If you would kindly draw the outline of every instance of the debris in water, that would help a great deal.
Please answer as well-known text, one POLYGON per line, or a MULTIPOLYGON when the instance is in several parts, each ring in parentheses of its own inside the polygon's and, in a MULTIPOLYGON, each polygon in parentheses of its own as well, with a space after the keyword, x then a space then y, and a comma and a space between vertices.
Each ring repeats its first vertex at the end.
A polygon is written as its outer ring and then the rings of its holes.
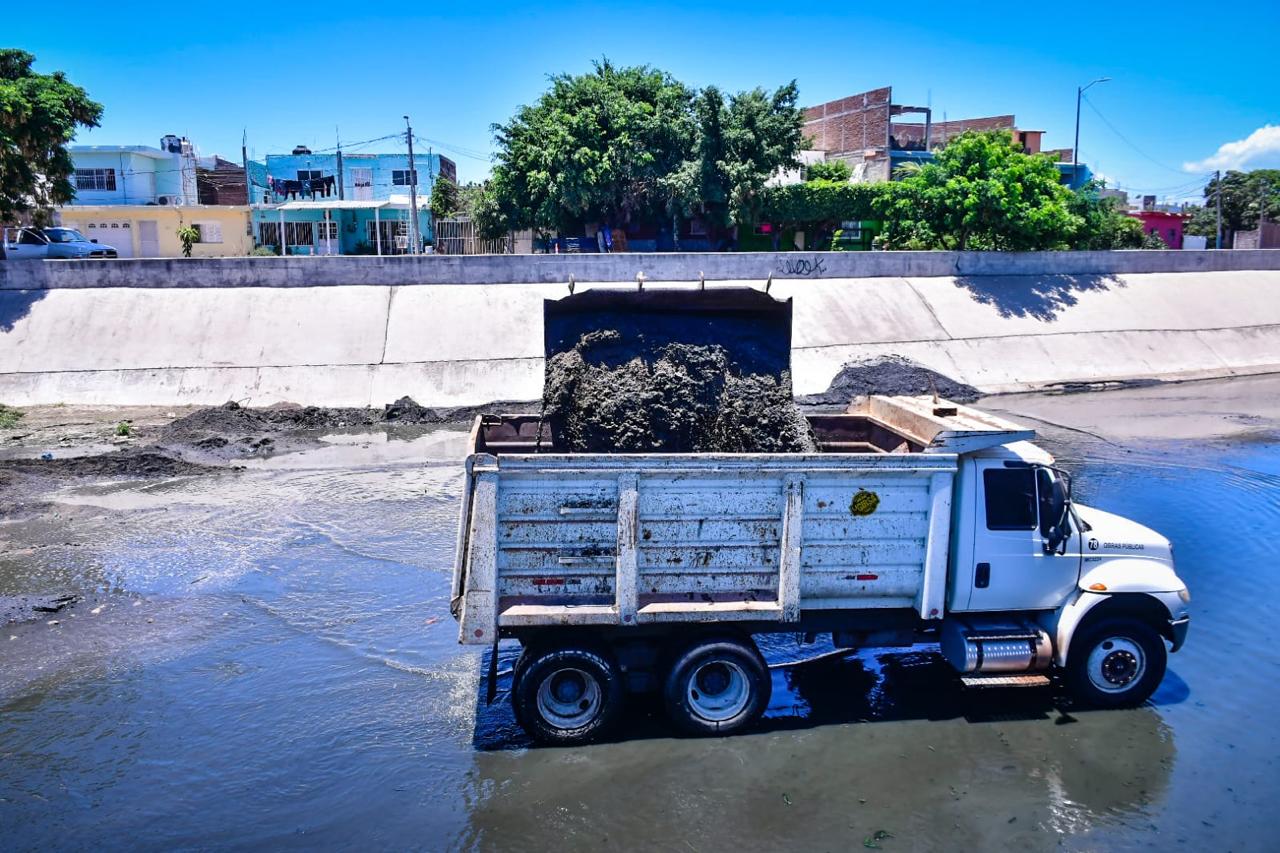
POLYGON ((879 842, 894 837, 885 830, 878 830, 863 840, 864 847, 871 849, 881 849, 879 842))
POLYGON ((784 792, 781 797, 788 806, 792 805, 792 801, 788 794, 784 792))

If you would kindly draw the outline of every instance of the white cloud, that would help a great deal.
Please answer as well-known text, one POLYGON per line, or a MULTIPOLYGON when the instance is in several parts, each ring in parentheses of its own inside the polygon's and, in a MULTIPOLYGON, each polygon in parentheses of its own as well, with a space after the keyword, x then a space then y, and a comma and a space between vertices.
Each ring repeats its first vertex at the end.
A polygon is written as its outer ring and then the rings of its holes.
POLYGON ((1252 133, 1244 139, 1225 143, 1220 146, 1216 153, 1200 161, 1184 163, 1183 168, 1189 172, 1204 172, 1216 170, 1243 170, 1247 165, 1256 168, 1270 166, 1280 166, 1280 126, 1265 125, 1252 133))

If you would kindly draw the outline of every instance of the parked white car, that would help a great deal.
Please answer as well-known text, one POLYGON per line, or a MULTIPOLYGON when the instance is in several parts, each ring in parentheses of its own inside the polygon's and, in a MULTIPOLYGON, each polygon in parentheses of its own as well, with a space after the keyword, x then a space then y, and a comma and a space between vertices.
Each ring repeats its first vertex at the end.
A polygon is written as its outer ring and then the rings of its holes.
POLYGON ((101 244, 86 237, 76 229, 61 227, 44 228, 22 227, 5 229, 3 240, 3 255, 8 259, 58 259, 117 258, 119 252, 113 247, 101 244))

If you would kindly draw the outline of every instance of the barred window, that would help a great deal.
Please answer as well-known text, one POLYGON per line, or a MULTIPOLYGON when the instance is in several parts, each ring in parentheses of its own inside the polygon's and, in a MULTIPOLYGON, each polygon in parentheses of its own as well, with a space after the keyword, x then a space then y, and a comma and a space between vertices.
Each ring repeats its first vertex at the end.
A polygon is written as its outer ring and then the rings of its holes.
POLYGON ((392 184, 398 186, 408 186, 418 184, 416 170, 406 170, 392 170, 392 184))
POLYGON ((114 169, 107 168, 105 169, 76 169, 74 177, 77 190, 88 190, 111 191, 116 190, 116 177, 114 169))

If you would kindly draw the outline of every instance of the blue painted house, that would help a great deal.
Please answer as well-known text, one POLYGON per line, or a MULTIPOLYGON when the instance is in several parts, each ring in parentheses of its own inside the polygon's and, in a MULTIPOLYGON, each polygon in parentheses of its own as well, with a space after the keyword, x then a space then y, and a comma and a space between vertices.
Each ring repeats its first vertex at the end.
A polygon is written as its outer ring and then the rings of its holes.
MULTIPOLYGON (((414 179, 407 153, 391 154, 313 153, 303 146, 286 155, 268 155, 264 162, 248 163, 255 242, 282 254, 403 254, 412 250, 410 189, 414 179)), ((435 179, 442 176, 456 182, 456 165, 445 156, 415 153, 418 214, 417 232, 423 246, 432 242, 431 217, 428 204, 435 179)))

